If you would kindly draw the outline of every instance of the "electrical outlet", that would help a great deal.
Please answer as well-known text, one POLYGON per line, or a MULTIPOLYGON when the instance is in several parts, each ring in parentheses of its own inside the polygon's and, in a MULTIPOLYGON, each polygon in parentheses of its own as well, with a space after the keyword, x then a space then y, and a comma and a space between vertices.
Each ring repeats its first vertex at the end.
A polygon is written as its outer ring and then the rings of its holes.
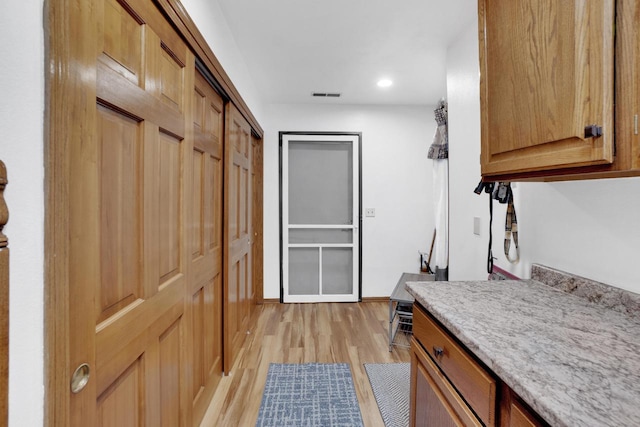
POLYGON ((375 217, 375 208, 366 208, 365 211, 365 216, 368 217, 375 217))
POLYGON ((480 234, 480 225, 481 225, 479 217, 474 217, 473 228, 473 232, 474 234, 479 236, 480 234))

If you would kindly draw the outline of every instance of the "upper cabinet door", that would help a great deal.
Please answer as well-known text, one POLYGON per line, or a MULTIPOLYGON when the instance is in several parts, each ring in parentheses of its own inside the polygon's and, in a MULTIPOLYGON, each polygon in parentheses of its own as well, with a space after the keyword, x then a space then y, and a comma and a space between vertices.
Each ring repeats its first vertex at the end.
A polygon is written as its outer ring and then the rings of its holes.
POLYGON ((614 50, 614 30, 615 8, 614 0, 532 0, 524 1, 502 0, 479 0, 480 82, 482 128, 481 163, 484 177, 612 163, 614 154, 613 136, 614 50), (585 129, 593 125, 601 129, 602 134, 593 136, 585 129))

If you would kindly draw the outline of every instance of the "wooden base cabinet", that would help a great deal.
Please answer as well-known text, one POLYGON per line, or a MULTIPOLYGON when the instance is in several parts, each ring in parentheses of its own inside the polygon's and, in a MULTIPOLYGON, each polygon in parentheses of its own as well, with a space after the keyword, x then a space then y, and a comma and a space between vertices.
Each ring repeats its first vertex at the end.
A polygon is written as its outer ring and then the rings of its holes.
POLYGON ((500 409, 501 415, 500 425, 506 427, 542 427, 547 425, 537 417, 534 412, 527 407, 508 386, 503 384, 501 391, 500 409))
POLYGON ((414 316, 413 336, 411 346, 410 427, 486 426, 517 427, 539 427, 547 425, 532 412, 507 385, 503 383, 490 371, 482 365, 420 306, 415 303, 413 312, 414 316))
POLYGON ((515 402, 511 404, 509 409, 510 417, 508 427, 534 427, 542 425, 536 421, 534 417, 532 417, 524 407, 515 402))
POLYGON ((411 379, 411 399, 410 403, 411 411, 411 426, 421 427, 436 426, 443 427, 454 426, 482 426, 480 422, 446 378, 418 343, 412 338, 411 347, 412 352, 411 379))

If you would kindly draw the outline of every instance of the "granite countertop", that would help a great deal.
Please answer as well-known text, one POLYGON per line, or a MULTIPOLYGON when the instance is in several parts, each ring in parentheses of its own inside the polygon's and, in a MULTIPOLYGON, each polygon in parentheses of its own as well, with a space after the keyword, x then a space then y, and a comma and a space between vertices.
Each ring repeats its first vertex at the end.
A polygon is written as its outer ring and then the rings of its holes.
POLYGON ((535 280, 506 281, 451 282, 409 282, 406 287, 418 303, 422 305, 504 382, 543 418, 553 426, 640 426, 640 317, 609 307, 535 280))

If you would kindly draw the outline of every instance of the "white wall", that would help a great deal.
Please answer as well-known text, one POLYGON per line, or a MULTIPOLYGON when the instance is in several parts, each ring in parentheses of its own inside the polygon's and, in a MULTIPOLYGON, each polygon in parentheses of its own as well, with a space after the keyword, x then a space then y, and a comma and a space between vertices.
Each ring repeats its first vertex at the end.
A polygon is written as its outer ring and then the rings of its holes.
POLYGON ((469 25, 468 29, 449 48, 447 54, 447 81, 450 185, 450 236, 449 249, 450 260, 449 280, 471 280, 486 279, 487 238, 488 220, 488 205, 487 196, 476 196, 473 191, 480 179, 480 112, 479 89, 479 69, 476 25, 469 25), (473 217, 481 217, 481 237, 473 234, 473 217))
MULTIPOLYGON (((515 265, 508 264, 503 253, 505 206, 494 204, 494 254, 498 259, 495 264, 521 277, 529 277, 531 263, 539 263, 640 293, 640 275, 637 264, 640 259, 640 178, 615 179, 546 183, 517 183, 514 192, 518 223, 522 261, 515 265)), ((485 269, 488 237, 488 196, 477 196, 471 192, 479 180, 480 126, 478 89, 479 79, 477 32, 475 25, 471 25, 448 50, 447 61, 450 134, 450 174, 451 178, 450 199, 450 280, 466 280, 487 278, 485 269), (482 217, 482 236, 473 235, 473 216, 482 217)))
POLYGON ((220 6, 217 0, 181 0, 181 2, 196 25, 247 105, 262 127, 264 127, 263 121, 264 117, 261 96, 252 79, 245 61, 239 50, 220 6))
POLYGON ((5 194, 10 213, 9 223, 4 230, 9 239, 10 253, 10 321, 9 426, 37 426, 43 424, 44 387, 43 382, 43 236, 44 228, 43 146, 44 70, 43 0, 38 0, 4 2, 0 22, 0 88, 0 158, 7 165, 9 182, 5 194))
POLYGON ((402 271, 417 272, 419 268, 419 250, 428 251, 434 224, 431 200, 432 186, 431 171, 432 161, 426 157, 435 129, 432 107, 386 107, 306 104, 302 105, 267 105, 265 109, 264 201, 264 294, 265 298, 279 298, 279 192, 278 175, 279 131, 347 131, 362 132, 362 165, 363 208, 376 208, 375 218, 363 218, 363 297, 389 296, 402 271))
POLYGON ((522 236, 521 253, 525 254, 523 267, 529 269, 530 262, 537 262, 640 293, 640 275, 638 264, 640 257, 640 178, 615 179, 552 183, 521 183, 515 197, 521 202, 516 207, 522 236))

